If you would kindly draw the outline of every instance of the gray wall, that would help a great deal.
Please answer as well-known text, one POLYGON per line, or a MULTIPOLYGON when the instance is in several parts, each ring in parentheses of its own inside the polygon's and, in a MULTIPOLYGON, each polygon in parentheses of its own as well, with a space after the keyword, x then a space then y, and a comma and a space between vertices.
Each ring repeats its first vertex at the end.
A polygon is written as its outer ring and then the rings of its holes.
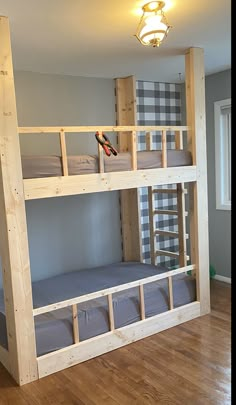
MULTIPOLYGON (((207 76, 205 80, 206 100, 206 122, 207 144, 207 161, 208 183, 208 199, 209 221, 209 237, 210 263, 214 266, 217 275, 220 275, 226 277, 231 277, 231 211, 221 210, 216 210, 216 194, 215 171, 215 144, 214 121, 214 102, 225 99, 231 98, 231 70, 227 70, 219 73, 207 76)), ((182 90, 182 112, 183 124, 186 124, 186 115, 185 111, 186 107, 185 98, 185 90, 183 85, 182 90)))
MULTIPOLYGON (((69 197, 54 198, 27 202, 26 204, 31 266, 33 281, 67 271, 90 267, 120 261, 122 257, 121 246, 119 201, 117 192, 111 192, 69 197)), ((18 116, 19 126, 90 125, 115 125, 115 118, 114 80, 110 79, 100 79, 41 74, 26 72, 15 72, 15 80, 18 116)), ((43 136, 42 143, 39 136, 21 135, 22 153, 26 154, 53 153, 59 153, 58 139, 56 135, 43 136)), ((69 154, 84 153, 91 151, 96 153, 97 147, 94 133, 83 135, 70 135, 68 139, 68 150, 69 154)))

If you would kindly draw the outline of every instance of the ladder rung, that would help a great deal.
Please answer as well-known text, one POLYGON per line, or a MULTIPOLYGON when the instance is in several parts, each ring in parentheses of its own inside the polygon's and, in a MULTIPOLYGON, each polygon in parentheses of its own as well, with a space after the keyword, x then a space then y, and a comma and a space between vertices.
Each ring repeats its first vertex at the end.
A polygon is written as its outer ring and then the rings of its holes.
POLYGON ((177 189, 173 189, 175 188, 171 189, 153 189, 152 192, 155 193, 167 193, 172 194, 177 193, 177 189))
POLYGON ((179 253, 178 252, 174 252, 162 250, 158 250, 154 253, 156 253, 156 256, 162 255, 170 257, 178 258, 179 257, 179 253))
POLYGON ((178 211, 176 210, 156 210, 152 213, 155 215, 157 214, 168 215, 178 215, 178 211))
MULTIPOLYGON (((179 254, 178 252, 174 252, 163 250, 156 250, 155 254, 156 256, 156 257, 160 255, 166 256, 170 257, 179 258, 179 254)), ((191 259, 190 258, 187 254, 186 256, 186 259, 187 261, 191 259)))
POLYGON ((155 229, 154 235, 160 235, 172 237, 178 238, 178 234, 179 236, 178 232, 171 231, 167 231, 158 229, 156 231, 155 229))

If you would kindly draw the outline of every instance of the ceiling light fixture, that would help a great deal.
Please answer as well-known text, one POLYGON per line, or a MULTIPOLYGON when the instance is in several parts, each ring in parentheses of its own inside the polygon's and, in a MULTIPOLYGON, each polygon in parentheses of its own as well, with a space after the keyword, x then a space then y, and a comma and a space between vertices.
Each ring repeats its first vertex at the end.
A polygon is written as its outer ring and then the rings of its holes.
POLYGON ((148 3, 147 3, 142 7, 143 13, 140 20, 135 37, 139 40, 141 44, 155 47, 159 47, 162 42, 167 35, 171 27, 168 23, 163 11, 163 7, 165 6, 165 1, 153 1, 148 3))

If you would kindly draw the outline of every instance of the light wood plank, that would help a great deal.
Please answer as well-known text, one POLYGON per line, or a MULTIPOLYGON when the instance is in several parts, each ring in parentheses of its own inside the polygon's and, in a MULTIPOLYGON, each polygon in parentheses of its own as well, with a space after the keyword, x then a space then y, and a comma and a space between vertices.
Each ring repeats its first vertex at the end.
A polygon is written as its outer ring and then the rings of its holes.
POLYGON ((191 182, 196 180, 196 166, 185 166, 187 167, 150 169, 143 170, 108 173, 100 174, 78 175, 63 177, 54 177, 31 179, 24 179, 24 192, 26 200, 73 195, 124 189, 130 189, 140 187, 144 187, 156 184, 157 180, 159 184, 169 184, 182 182, 183 178, 185 182, 191 182))
POLYGON ((47 376, 54 373, 105 353, 159 332, 195 318, 200 315, 200 305, 197 301, 186 305, 138 322, 96 337, 53 353, 42 356, 38 358, 38 365, 40 378, 47 376))
MULTIPOLYGON (((104 173, 105 169, 104 171, 104 152, 102 147, 103 146, 98 143, 98 159, 99 173, 104 173)), ((101 139, 103 139, 103 136, 101 131, 99 131, 98 137, 101 139)))
POLYGON ((158 235, 165 236, 169 237, 178 238, 178 234, 179 236, 178 232, 171 231, 167 231, 158 229, 156 229, 154 233, 154 235, 158 235))
MULTIPOLYGON (((17 131, 21 134, 28 134, 43 133, 41 134, 50 133, 58 133, 62 131, 69 133, 85 133, 92 132, 96 133, 96 131, 109 132, 127 132, 138 131, 170 131, 187 130, 190 128, 187 126, 138 126, 133 123, 129 125, 105 126, 75 126, 53 127, 19 127, 17 131)), ((131 114, 133 116, 131 111, 132 109, 132 104, 136 103, 135 97, 133 100, 129 97, 127 111, 123 111, 127 114, 131 114)), ((121 81, 124 79, 116 79, 118 83, 118 86, 121 86, 121 81)), ((133 75, 130 80, 133 81, 133 75)), ((126 83, 127 86, 127 80, 126 83)))
POLYGON ((168 284, 169 300, 169 308, 171 311, 174 307, 173 294, 173 286, 172 277, 168 277, 168 284))
POLYGON ((142 279, 134 281, 124 284, 102 290, 84 295, 84 296, 77 297, 56 303, 50 304, 46 306, 34 309, 32 314, 35 316, 60 309, 72 306, 72 305, 77 304, 101 297, 108 296, 109 294, 113 294, 121 291, 125 291, 128 289, 138 287, 141 285, 143 285, 172 276, 179 274, 186 273, 184 272, 195 270, 195 265, 190 265, 183 268, 180 268, 168 271, 164 273, 159 274, 142 279))
MULTIPOLYGON (((149 222, 150 242, 150 252, 151 264, 155 265, 156 263, 155 251, 156 249, 156 239, 154 236, 155 224, 154 211, 155 207, 153 195, 153 187, 149 185, 148 190, 148 206, 149 222)), ((152 150, 153 146, 153 142, 152 133, 150 132, 146 132, 146 149, 150 151, 152 150)))
POLYGON ((137 141, 136 132, 134 131, 132 131, 132 135, 131 150, 131 164, 132 170, 137 170, 137 141))
POLYGON ((165 168, 167 167, 167 145, 166 132, 164 129, 162 132, 162 167, 165 168))
POLYGON ((159 209, 154 211, 154 215, 172 215, 176 216, 178 215, 178 211, 176 210, 169 210, 159 209))
POLYGON ((113 305, 113 301, 112 294, 108 294, 107 296, 108 302, 109 318, 110 331, 113 331, 115 329, 114 314, 113 305))
POLYGON ((78 315, 78 311, 77 304, 73 304, 75 305, 72 305, 72 313, 73 329, 73 333, 74 343, 78 343, 80 339, 79 338, 79 328, 78 315))
POLYGON ((205 82, 204 51, 200 48, 190 48, 186 54, 185 60, 186 70, 186 95, 187 117, 187 123, 191 129, 188 136, 188 144, 192 153, 193 163, 197 165, 197 182, 189 187, 190 209, 190 226, 191 254, 191 259, 196 265, 197 297, 201 304, 201 314, 207 314, 210 310, 209 266, 209 238, 208 215, 207 175, 206 133, 205 110, 205 82))
POLYGON ((11 374, 18 384, 23 385, 38 378, 35 338, 32 301, 31 281, 29 256, 27 230, 20 151, 16 106, 12 60, 9 23, 8 17, 0 17, 0 71, 5 73, 0 75, 0 192, 0 254, 2 259, 4 295, 6 315, 10 369, 11 374))
POLYGON ((164 256, 176 258, 179 258, 179 254, 178 252, 174 252, 165 250, 156 250, 156 256, 164 256))
POLYGON ((143 285, 140 285, 139 288, 140 305, 140 310, 141 320, 144 320, 145 318, 145 304, 144 293, 144 289, 143 285))
POLYGON ((60 146, 61 150, 62 164, 62 171, 64 176, 68 176, 68 162, 67 157, 66 142, 65 135, 64 131, 60 131, 60 146))

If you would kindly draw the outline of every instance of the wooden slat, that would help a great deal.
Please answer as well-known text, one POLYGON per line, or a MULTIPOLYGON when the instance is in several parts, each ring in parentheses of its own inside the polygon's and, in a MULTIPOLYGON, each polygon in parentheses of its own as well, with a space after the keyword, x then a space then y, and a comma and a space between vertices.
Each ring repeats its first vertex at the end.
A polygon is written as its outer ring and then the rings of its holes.
POLYGON ((166 132, 164 129, 162 132, 162 167, 165 168, 167 167, 167 145, 166 132))
MULTIPOLYGON (((170 131, 187 130, 190 128, 186 126, 139 126, 131 124, 131 125, 107 126, 80 126, 46 127, 19 127, 17 131, 21 134, 48 133, 58 133, 62 131, 69 133, 87 133, 89 132, 96 133, 96 131, 107 132, 120 132, 143 131, 170 131)), ((128 108, 131 108, 133 100, 128 100, 129 104, 128 108)), ((122 79, 116 79, 119 81, 119 86, 122 79)))
MULTIPOLYGON (((155 252, 156 248, 156 240, 154 237, 155 221, 154 214, 153 216, 154 209, 153 188, 154 187, 150 186, 148 188, 148 208, 149 220, 150 240, 150 252, 151 262, 154 266, 156 262, 155 252)), ((152 133, 150 132, 146 132, 146 149, 150 151, 152 150, 153 146, 153 142, 152 133)))
POLYGON ((154 233, 154 235, 158 235, 170 237, 178 238, 178 234, 179 236, 178 232, 171 231, 167 231, 158 229, 156 229, 154 233))
MULTIPOLYGON (((130 189, 155 185, 158 177, 159 184, 167 184, 177 183, 182 181, 189 182, 196 180, 196 166, 185 166, 187 167, 150 169, 99 174, 77 175, 62 177, 54 177, 31 179, 24 179, 25 200, 71 195, 84 194, 88 193, 130 189)), ((130 231, 134 238, 134 231, 130 231)))
POLYGON ((11 374, 18 384, 23 385, 38 378, 36 355, 35 333, 33 316, 31 281, 27 228, 23 187, 20 148, 19 141, 14 82, 11 49, 9 22, 7 17, 0 17, 0 125, 0 253, 2 261, 4 295, 7 329, 10 369, 11 374))
POLYGON ((157 209, 159 210, 154 210, 154 215, 173 215, 177 216, 178 215, 178 211, 176 210, 171 210, 157 209))
POLYGON ((169 194, 175 194, 177 193, 177 189, 176 188, 174 189, 170 189, 169 188, 167 189, 162 188, 164 189, 158 189, 157 188, 153 189, 153 191, 154 195, 156 193, 161 193, 166 194, 164 193, 169 194))
POLYGON ((64 176, 68 176, 68 162, 67 158, 66 143, 65 135, 64 131, 60 131, 60 144, 62 160, 62 168, 63 174, 64 176))
POLYGON ((122 291, 124 291, 131 288, 138 287, 143 284, 143 285, 172 276, 179 274, 186 273, 184 272, 195 270, 195 265, 190 265, 183 268, 176 269, 168 271, 164 273, 158 274, 138 280, 133 281, 128 283, 106 289, 70 299, 56 303, 52 304, 39 308, 33 309, 33 315, 35 316, 63 308, 64 308, 90 300, 116 293, 122 291))
POLYGON ((73 329, 73 333, 74 343, 78 343, 79 341, 79 328, 78 315, 78 311, 77 304, 73 304, 75 305, 72 305, 72 311, 73 329))
POLYGON ((140 285, 139 288, 140 305, 140 310, 141 320, 144 320, 145 318, 145 306, 144 293, 144 289, 143 285, 140 285))
POLYGON ((137 170, 137 143, 136 132, 134 131, 132 131, 132 135, 131 148, 131 159, 132 165, 131 163, 132 170, 137 170))
POLYGON ((188 133, 188 144, 191 151, 194 165, 197 164, 197 182, 189 186, 190 214, 190 229, 191 251, 191 261, 196 263, 197 298, 200 302, 201 308, 201 314, 207 314, 210 310, 210 296, 209 273, 209 240, 208 217, 207 169, 206 138, 205 90, 205 78, 204 55, 204 50, 200 48, 190 48, 186 54, 185 60, 186 72, 186 93, 187 123, 191 129, 188 133))
POLYGON ((112 294, 108 294, 107 297, 108 301, 108 305, 109 321, 110 329, 112 332, 115 328, 114 318, 113 301, 112 294))
POLYGON ((107 333, 87 340, 80 343, 40 357, 38 359, 39 377, 41 378, 87 360, 128 344, 159 332, 195 318, 200 315, 200 305, 197 301, 152 317, 107 333))
MULTIPOLYGON (((98 142, 98 159, 99 173, 104 173, 104 152, 102 147, 98 142)), ((99 138, 103 139, 103 136, 101 131, 99 131, 99 138)))
POLYGON ((169 299, 169 308, 171 311, 174 307, 173 294, 173 286, 172 277, 168 277, 168 283, 169 299))
POLYGON ((174 252, 163 250, 158 250, 154 253, 156 253, 156 256, 162 255, 163 256, 171 257, 175 258, 179 258, 179 254, 178 252, 174 252))

